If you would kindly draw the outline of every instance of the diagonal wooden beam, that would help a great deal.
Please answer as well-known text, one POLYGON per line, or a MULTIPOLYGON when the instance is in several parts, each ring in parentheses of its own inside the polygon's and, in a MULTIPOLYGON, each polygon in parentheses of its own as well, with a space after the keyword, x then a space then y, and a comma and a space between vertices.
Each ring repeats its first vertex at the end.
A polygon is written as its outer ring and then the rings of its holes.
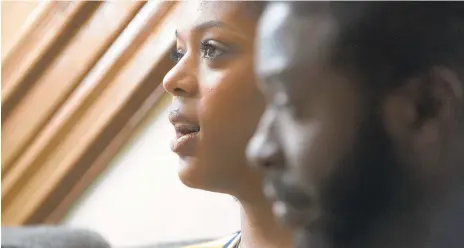
MULTIPOLYGON (((33 142, 37 135, 48 122, 51 117, 69 96, 118 36, 145 2, 108 2, 110 3, 98 4, 99 8, 90 20, 77 24, 68 27, 78 31, 59 53, 55 55, 54 62, 39 66, 41 76, 34 77, 34 73, 26 77, 33 83, 28 90, 12 108, 13 110, 2 124, 2 143, 8 145, 2 146, 2 178, 9 174, 10 168, 14 166, 15 162, 33 142)), ((22 169, 17 168, 15 173, 21 173, 22 169)))
POLYGON ((58 55, 79 30, 80 25, 84 25, 101 3, 95 2, 74 1, 72 2, 56 2, 46 9, 47 16, 39 16, 40 20, 36 21, 38 26, 29 34, 25 34, 15 50, 6 58, 2 68, 2 125, 15 106, 23 97, 48 65, 53 62, 58 55))
POLYGON ((55 209, 67 209, 73 200, 65 197, 71 192, 77 197, 85 186, 79 186, 79 179, 96 170, 94 166, 104 167, 111 156, 122 144, 114 145, 120 137, 128 137, 133 124, 144 115, 142 111, 144 104, 155 104, 163 93, 160 87, 162 79, 171 66, 166 55, 175 42, 173 34, 175 26, 190 21, 183 6, 173 2, 164 2, 150 1, 144 6, 122 34, 88 74, 78 87, 51 119, 26 152, 17 162, 3 181, 2 194, 3 207, 2 211, 4 224, 15 225, 41 222, 53 215, 55 209), (13 173, 13 169, 20 168, 24 169, 23 173, 13 173), (75 187, 84 187, 78 191, 75 187))

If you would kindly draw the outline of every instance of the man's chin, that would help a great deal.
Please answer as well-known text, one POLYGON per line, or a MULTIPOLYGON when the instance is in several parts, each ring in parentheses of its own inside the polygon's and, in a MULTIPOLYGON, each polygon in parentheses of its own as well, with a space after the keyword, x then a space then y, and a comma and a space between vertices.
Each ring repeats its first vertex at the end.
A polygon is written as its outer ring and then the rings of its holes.
POLYGON ((279 222, 284 226, 291 229, 296 229, 305 227, 310 225, 314 220, 315 216, 315 212, 309 206, 300 208, 294 207, 284 202, 280 201, 276 201, 272 203, 272 207, 274 215, 278 218, 279 222))
POLYGON ((297 248, 303 248, 314 247, 325 248, 332 247, 327 241, 326 236, 319 230, 309 230, 305 228, 298 228, 300 229, 295 229, 293 233, 293 239, 294 247, 297 248))

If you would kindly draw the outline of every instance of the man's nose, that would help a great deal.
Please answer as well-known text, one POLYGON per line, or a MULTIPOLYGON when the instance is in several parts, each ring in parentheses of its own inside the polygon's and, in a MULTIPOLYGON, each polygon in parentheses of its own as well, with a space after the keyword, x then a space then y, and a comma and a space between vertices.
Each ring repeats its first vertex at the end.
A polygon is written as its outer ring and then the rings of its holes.
POLYGON ((278 142, 275 138, 274 129, 274 124, 272 118, 267 118, 263 115, 263 119, 260 124, 257 131, 250 141, 248 145, 246 153, 251 166, 260 169, 280 169, 284 167, 283 155, 278 142))

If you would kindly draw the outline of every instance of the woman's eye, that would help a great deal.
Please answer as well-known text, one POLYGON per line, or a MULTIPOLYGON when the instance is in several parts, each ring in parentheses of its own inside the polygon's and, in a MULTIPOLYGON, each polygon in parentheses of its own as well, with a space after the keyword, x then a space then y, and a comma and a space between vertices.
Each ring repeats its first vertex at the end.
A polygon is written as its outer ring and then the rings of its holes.
POLYGON ((228 52, 228 47, 216 41, 210 40, 205 42, 201 42, 200 47, 200 51, 202 52, 202 56, 207 59, 211 59, 212 60, 217 59, 224 55, 228 52))
POLYGON ((184 55, 181 50, 179 50, 175 49, 177 50, 172 50, 169 54, 170 59, 175 63, 177 63, 181 60, 184 55))

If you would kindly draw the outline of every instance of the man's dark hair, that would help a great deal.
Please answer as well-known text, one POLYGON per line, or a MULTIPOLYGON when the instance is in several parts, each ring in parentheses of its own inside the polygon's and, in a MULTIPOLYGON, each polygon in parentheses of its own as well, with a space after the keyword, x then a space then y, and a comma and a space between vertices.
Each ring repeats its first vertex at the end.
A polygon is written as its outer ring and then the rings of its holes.
MULTIPOLYGON (((337 21, 339 28, 339 33, 333 44, 334 52, 332 58, 332 62, 341 67, 351 66, 366 77, 367 87, 382 91, 396 88, 399 84, 403 83, 405 79, 430 69, 434 66, 444 66, 449 67, 462 74, 464 62, 464 3, 458 2, 330 2, 328 8, 337 21)), ((308 6, 306 11, 314 11, 310 6, 308 6)))
POLYGON ((259 18, 261 15, 265 7, 267 2, 265 1, 244 1, 241 3, 243 3, 247 5, 246 7, 254 17, 259 18))

